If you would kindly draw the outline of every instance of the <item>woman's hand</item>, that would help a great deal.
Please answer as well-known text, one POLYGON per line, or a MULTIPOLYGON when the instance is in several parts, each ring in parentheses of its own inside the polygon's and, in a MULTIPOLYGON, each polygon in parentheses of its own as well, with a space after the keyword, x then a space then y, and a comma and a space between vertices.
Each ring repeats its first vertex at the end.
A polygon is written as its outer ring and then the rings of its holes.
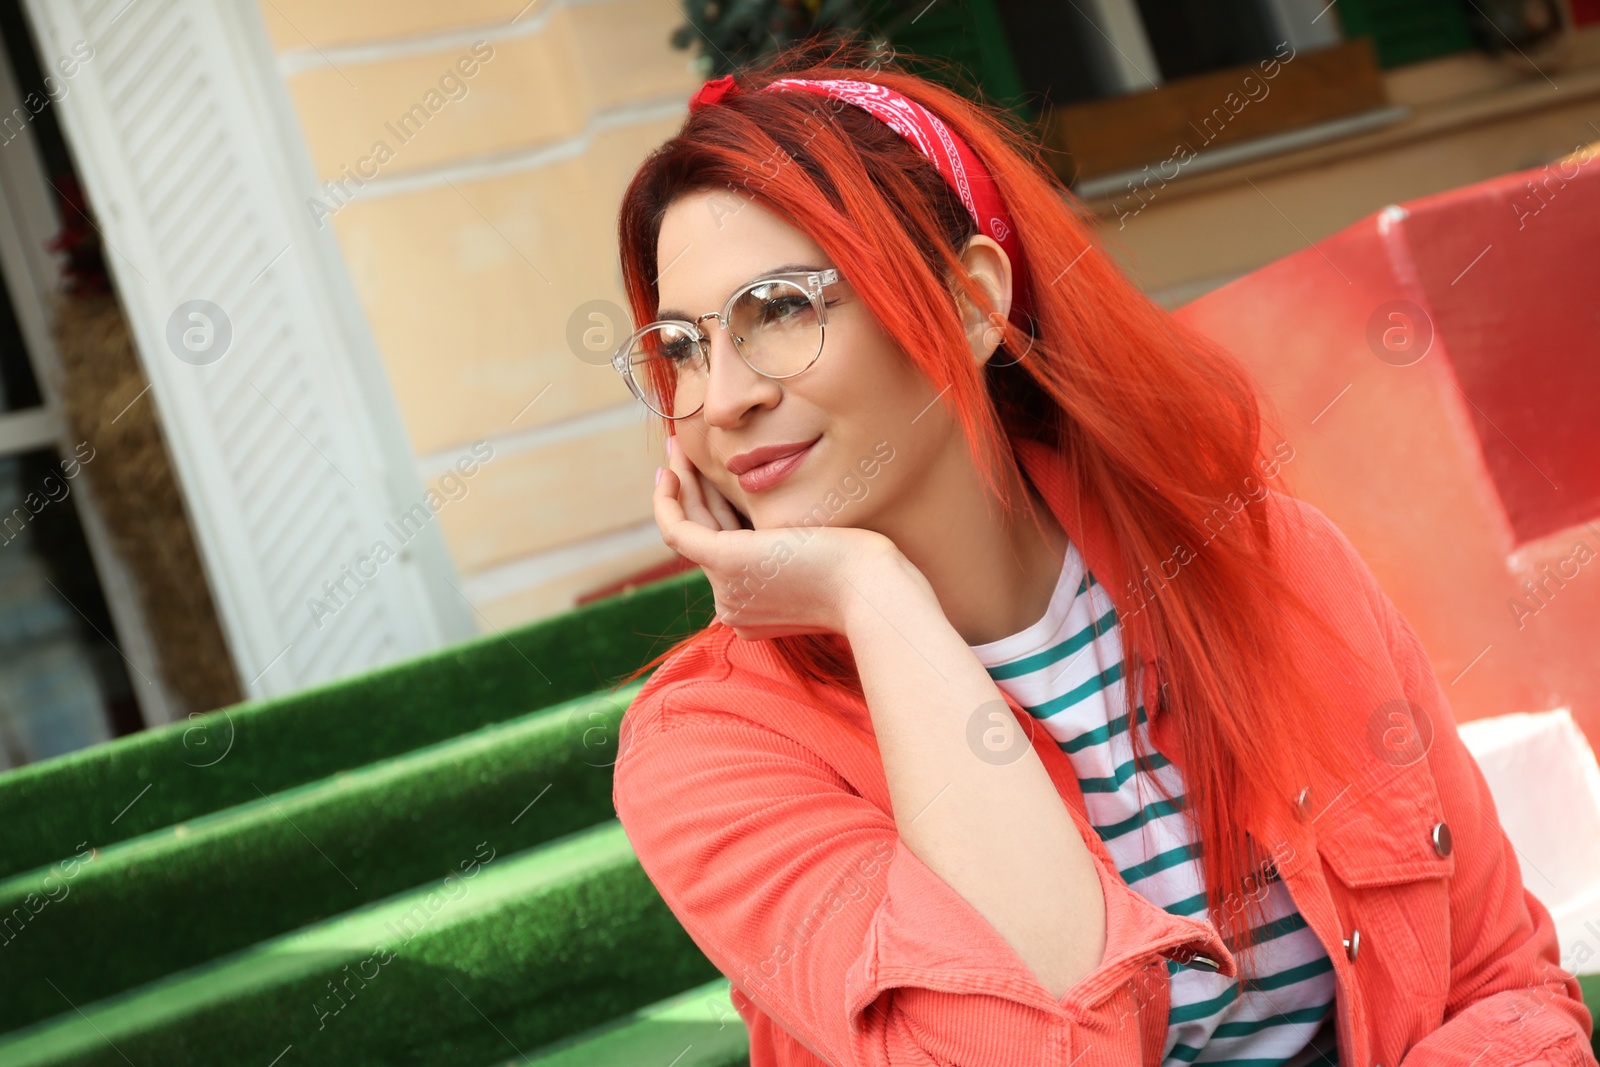
POLYGON ((723 494, 703 475, 673 439, 669 438, 667 463, 653 493, 653 513, 666 546, 703 568, 715 594, 716 618, 734 629, 736 636, 751 640, 820 632, 843 633, 847 606, 867 584, 873 568, 893 563, 900 554, 890 539, 874 531, 845 527, 781 527, 757 530, 743 528, 739 515, 723 494))

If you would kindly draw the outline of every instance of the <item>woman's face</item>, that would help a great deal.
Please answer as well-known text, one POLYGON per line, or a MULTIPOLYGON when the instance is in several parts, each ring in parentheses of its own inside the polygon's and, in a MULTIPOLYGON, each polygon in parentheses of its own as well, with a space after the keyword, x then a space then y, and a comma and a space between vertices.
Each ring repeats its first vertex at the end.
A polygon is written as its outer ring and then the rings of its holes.
MULTIPOLYGON (((718 321, 708 318, 701 325, 712 341, 705 404, 697 414, 675 422, 676 443, 702 473, 757 528, 809 525, 849 526, 889 532, 872 517, 883 514, 900 487, 928 484, 920 477, 951 444, 956 424, 935 400, 937 392, 882 328, 846 278, 823 291, 828 304, 824 345, 819 359, 800 375, 784 379, 766 378, 744 363, 718 321), (746 490, 728 461, 755 448, 816 441, 781 482, 746 490)), ((667 208, 658 239, 659 307, 681 309, 694 316, 722 309, 729 296, 743 284, 797 263, 816 270, 834 266, 812 239, 760 204, 731 191, 707 190, 685 194, 667 208)))

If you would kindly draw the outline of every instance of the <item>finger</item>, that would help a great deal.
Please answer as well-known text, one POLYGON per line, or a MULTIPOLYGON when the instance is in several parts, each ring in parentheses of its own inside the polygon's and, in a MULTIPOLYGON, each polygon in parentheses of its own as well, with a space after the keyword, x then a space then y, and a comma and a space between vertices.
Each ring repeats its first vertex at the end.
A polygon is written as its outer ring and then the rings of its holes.
POLYGON ((744 528, 737 513, 728 499, 716 485, 702 475, 703 486, 708 507, 711 512, 717 519, 723 530, 739 530, 744 528))
POLYGON ((682 440, 674 439, 670 449, 669 462, 674 472, 678 474, 682 489, 680 499, 687 517, 713 530, 722 529, 721 525, 707 506, 702 485, 702 476, 682 447, 682 440))
POLYGON ((709 563, 714 551, 715 531, 687 516, 680 498, 681 480, 676 471, 669 468, 664 470, 655 488, 652 499, 654 516, 665 544, 675 552, 703 567, 709 563))
MULTIPOLYGON (((699 494, 699 500, 705 507, 707 512, 715 521, 718 527, 724 530, 737 530, 745 528, 737 512, 712 479, 696 468, 695 484, 699 494)), ((672 450, 675 454, 681 450, 681 441, 676 441, 672 450)), ((706 446, 710 447, 708 438, 706 446)))

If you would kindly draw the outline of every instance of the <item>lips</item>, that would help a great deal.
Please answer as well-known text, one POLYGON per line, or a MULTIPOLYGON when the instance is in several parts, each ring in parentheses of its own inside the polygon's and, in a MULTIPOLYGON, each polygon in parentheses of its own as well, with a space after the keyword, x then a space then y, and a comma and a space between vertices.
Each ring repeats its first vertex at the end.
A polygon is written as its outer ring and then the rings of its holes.
POLYGON ((729 463, 729 470, 737 472, 740 486, 747 493, 759 492, 776 486, 800 465, 821 436, 811 442, 794 445, 769 446, 735 456, 729 463))
POLYGON ((819 437, 808 440, 790 443, 764 446, 732 456, 727 462, 727 466, 731 473, 739 475, 765 464, 799 453, 814 444, 819 437))

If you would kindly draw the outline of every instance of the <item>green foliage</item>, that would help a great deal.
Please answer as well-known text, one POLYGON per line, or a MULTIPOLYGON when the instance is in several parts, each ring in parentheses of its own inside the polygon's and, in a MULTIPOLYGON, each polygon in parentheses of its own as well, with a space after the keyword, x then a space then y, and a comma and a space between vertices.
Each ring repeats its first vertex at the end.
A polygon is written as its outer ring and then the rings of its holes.
POLYGON ((994 0, 683 0, 688 22, 675 30, 669 41, 678 49, 699 48, 695 63, 707 79, 733 73, 760 57, 801 39, 825 37, 850 38, 890 57, 897 68, 931 79, 974 99, 983 99, 1014 111, 1025 125, 1036 117, 1024 98, 1024 92, 994 0))
POLYGON ((855 0, 685 0, 683 7, 689 22, 675 30, 669 39, 675 48, 687 49, 699 42, 700 53, 696 61, 705 77, 711 78, 727 74, 761 55, 797 40, 832 31, 851 31, 864 29, 864 8, 855 0))
POLYGON ((1371 36, 1380 68, 1387 69, 1470 49, 1473 42, 1464 4, 1458 0, 1338 0, 1338 13, 1345 37, 1371 36))

